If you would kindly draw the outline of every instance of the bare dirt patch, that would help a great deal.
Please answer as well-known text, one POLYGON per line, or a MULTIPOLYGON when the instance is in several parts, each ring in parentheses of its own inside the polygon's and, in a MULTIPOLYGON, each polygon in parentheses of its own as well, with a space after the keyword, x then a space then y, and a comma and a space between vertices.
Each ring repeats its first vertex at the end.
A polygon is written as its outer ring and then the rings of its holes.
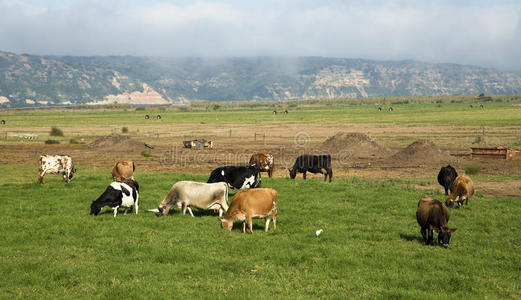
POLYGON ((104 137, 101 137, 86 145, 87 148, 99 150, 122 151, 138 151, 147 149, 144 142, 138 141, 131 138, 132 137, 116 134, 112 134, 104 137))
POLYGON ((391 166, 410 167, 415 167, 427 165, 439 165, 454 164, 457 162, 457 158, 450 155, 450 153, 441 149, 432 141, 426 139, 422 139, 414 142, 397 153, 384 160, 383 163, 391 166))
POLYGON ((388 148, 377 143, 366 134, 362 133, 353 133, 339 132, 322 143, 321 148, 327 150, 333 154, 349 151, 353 158, 381 158, 389 155, 393 152, 388 148))

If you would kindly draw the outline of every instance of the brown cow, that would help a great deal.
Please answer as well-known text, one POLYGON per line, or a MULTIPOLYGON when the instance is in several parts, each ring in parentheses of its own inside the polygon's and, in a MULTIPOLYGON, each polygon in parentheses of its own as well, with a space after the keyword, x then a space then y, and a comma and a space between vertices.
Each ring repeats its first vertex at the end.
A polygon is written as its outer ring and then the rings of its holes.
POLYGON ((232 229, 234 220, 237 219, 243 222, 242 232, 245 233, 245 223, 247 219, 250 233, 253 234, 252 227, 252 218, 265 218, 265 232, 268 231, 270 221, 269 216, 272 215, 274 228, 276 230, 276 221, 277 209, 276 202, 277 192, 270 188, 255 188, 253 189, 244 190, 235 194, 229 207, 224 217, 219 219, 221 222, 221 227, 231 231, 232 229))
POLYGON ((456 231, 456 228, 448 228, 448 223, 450 215, 446 206, 441 202, 426 195, 418 201, 418 206, 416 214, 417 221, 421 228, 421 232, 423 239, 427 245, 431 244, 433 240, 433 230, 438 231, 438 243, 447 248, 449 245, 451 233, 456 231))
POLYGON ((468 206, 469 198, 473 196, 474 192, 474 186, 472 181, 469 176, 463 175, 459 175, 454 181, 454 187, 453 191, 450 196, 446 199, 445 205, 449 207, 454 207, 455 203, 457 204, 459 209, 463 205, 463 201, 468 206))
POLYGON ((273 173, 274 167, 274 159, 272 154, 268 153, 256 153, 251 156, 249 163, 251 165, 257 165, 259 168, 260 172, 267 172, 269 177, 271 178, 273 173))
POLYGON ((118 161, 114 166, 112 171, 112 175, 115 180, 121 182, 123 182, 127 179, 134 179, 133 174, 135 170, 135 164, 131 161, 118 161))

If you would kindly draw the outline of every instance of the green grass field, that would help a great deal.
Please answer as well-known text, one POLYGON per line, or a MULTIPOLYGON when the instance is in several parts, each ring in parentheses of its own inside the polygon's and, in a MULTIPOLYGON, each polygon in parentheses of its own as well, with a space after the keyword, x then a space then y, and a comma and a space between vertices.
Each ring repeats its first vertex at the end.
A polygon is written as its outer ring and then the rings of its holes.
MULTIPOLYGON (((241 234, 238 222, 232 232, 221 229, 217 217, 211 213, 197 211, 196 218, 180 214, 177 208, 173 214, 159 218, 145 210, 154 207, 167 193, 172 184, 179 180, 206 181, 206 176, 172 173, 140 172, 135 175, 141 186, 140 209, 138 216, 119 214, 115 219, 110 212, 96 217, 88 215, 90 203, 99 196, 110 182, 110 171, 105 169, 79 168, 76 178, 69 184, 62 183, 58 175, 47 175, 45 185, 36 184, 36 166, 0 165, 0 242, 0 298, 242 298, 403 298, 407 299, 458 298, 521 298, 521 218, 520 198, 472 198, 468 208, 451 211, 450 227, 459 228, 452 238, 450 249, 423 245, 415 216, 417 201, 425 192, 387 181, 371 181, 354 178, 334 180, 330 185, 319 180, 263 179, 263 186, 278 190, 278 208, 277 229, 263 233, 263 220, 254 221, 254 235, 241 234), (319 238, 315 237, 315 229, 325 230, 319 238)), ((437 190, 431 196, 444 198, 437 190)))
POLYGON ((244 124, 267 123, 330 123, 344 124, 349 123, 413 124, 428 124, 448 126, 521 126, 521 106, 513 106, 509 103, 487 103, 485 109, 474 108, 469 110, 468 103, 462 103, 446 104, 411 104, 393 105, 395 110, 391 112, 386 111, 378 112, 373 105, 328 106, 304 107, 291 109, 288 115, 272 115, 269 109, 230 110, 214 111, 133 111, 114 110, 112 111, 90 110, 63 112, 52 111, 40 112, 31 111, 12 113, 1 117, 8 119, 6 130, 12 127, 71 127, 99 125, 112 126, 174 124, 222 124, 229 123, 244 124), (145 113, 153 117, 158 114, 162 114, 162 120, 144 120, 145 113))

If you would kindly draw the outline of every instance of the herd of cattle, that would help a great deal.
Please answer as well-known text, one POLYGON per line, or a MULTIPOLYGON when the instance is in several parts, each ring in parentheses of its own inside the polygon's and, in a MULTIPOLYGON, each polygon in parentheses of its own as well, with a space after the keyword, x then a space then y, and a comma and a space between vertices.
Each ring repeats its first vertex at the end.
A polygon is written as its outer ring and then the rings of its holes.
MULTIPOLYGON (((249 229, 252 234, 252 218, 265 218, 265 232, 269 226, 269 217, 272 216, 274 228, 276 228, 277 202, 277 192, 270 188, 261 188, 261 172, 267 172, 271 178, 275 167, 273 155, 266 153, 258 153, 251 156, 248 166, 225 166, 214 169, 206 183, 190 181, 180 181, 174 184, 156 210, 157 216, 167 215, 172 207, 179 207, 184 214, 188 211, 193 218, 192 206, 199 209, 218 211, 222 228, 232 230, 234 220, 242 220, 244 234, 247 221, 249 229), (228 188, 239 189, 228 206, 228 188)), ((448 208, 466 206, 474 193, 473 182, 467 175, 459 175, 451 165, 441 168, 437 178, 440 185, 444 186, 445 194, 449 196, 444 203, 425 195, 418 203, 416 215, 417 221, 421 228, 421 233, 426 244, 433 244, 433 231, 438 231, 438 243, 448 248, 451 234, 457 230, 448 227, 450 214, 448 208)), ((119 161, 113 166, 112 173, 114 180, 97 199, 92 202, 90 215, 98 215, 105 206, 111 207, 115 218, 120 207, 125 209, 125 213, 133 208, 138 215, 139 185, 134 179, 135 164, 131 161, 119 161)), ((324 174, 324 182, 329 177, 330 183, 333 175, 330 155, 300 155, 295 161, 294 165, 288 169, 290 177, 294 179, 297 173, 302 173, 305 180, 307 172, 324 174)), ((45 173, 62 174, 65 182, 70 182, 76 170, 69 155, 44 155, 39 158, 40 166, 38 183, 42 184, 45 173)))

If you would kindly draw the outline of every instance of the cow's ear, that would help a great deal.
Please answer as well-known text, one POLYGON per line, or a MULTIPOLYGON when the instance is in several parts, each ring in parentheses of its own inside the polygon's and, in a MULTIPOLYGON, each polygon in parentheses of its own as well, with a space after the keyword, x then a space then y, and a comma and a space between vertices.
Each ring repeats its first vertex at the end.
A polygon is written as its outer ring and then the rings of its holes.
POLYGON ((453 229, 449 229, 449 232, 453 233, 457 231, 457 228, 451 228, 453 229))

